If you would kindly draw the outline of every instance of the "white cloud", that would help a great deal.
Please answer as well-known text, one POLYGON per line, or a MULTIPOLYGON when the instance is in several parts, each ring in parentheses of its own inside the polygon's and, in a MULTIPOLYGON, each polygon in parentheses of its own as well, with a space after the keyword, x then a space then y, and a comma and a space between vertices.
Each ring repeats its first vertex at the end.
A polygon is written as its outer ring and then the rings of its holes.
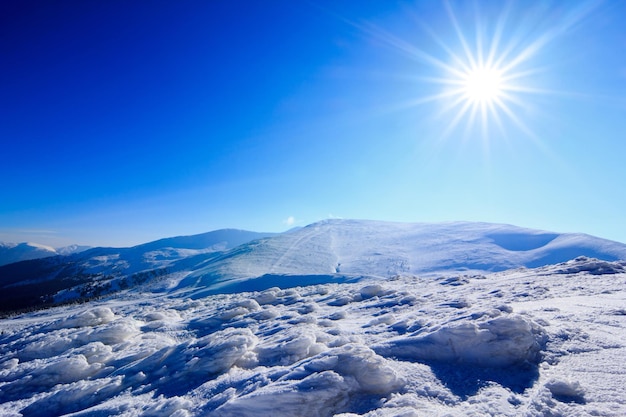
POLYGON ((294 216, 289 216, 288 218, 283 221, 283 223, 287 225, 287 226, 291 226, 295 224, 296 220, 294 216))

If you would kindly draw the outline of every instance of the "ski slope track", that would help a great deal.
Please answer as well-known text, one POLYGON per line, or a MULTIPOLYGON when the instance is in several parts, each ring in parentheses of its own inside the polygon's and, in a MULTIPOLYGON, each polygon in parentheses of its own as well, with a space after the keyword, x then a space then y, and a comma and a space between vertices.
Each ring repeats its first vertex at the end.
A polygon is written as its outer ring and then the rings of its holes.
MULTIPOLYGON (((0 416, 274 416, 407 417, 430 416, 626 416, 626 411, 626 245, 579 234, 561 234, 486 223, 405 224, 332 219, 277 236, 259 236, 220 231, 217 236, 171 238, 127 249, 98 248, 79 254, 13 264, 13 272, 27 266, 36 273, 42 265, 59 276, 58 267, 91 272, 96 280, 107 275, 111 284, 140 273, 149 278, 88 301, 12 315, 0 320, 0 416), (237 234, 244 241, 237 245, 231 238, 237 234), (161 275, 146 273, 158 269, 161 275)), ((48 277, 30 276, 31 281, 52 282, 48 277)), ((10 288, 19 293, 20 285, 13 283, 10 288)))

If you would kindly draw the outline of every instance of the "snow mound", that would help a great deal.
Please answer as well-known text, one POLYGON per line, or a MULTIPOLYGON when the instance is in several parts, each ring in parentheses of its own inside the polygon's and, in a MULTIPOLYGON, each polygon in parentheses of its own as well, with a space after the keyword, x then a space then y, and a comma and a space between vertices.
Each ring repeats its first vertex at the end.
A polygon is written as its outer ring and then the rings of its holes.
POLYGON ((595 275, 626 273, 626 261, 618 262, 609 262, 602 260, 582 256, 569 261, 556 265, 557 273, 568 274, 575 274, 583 272, 595 275))
POLYGON ((88 327, 92 327, 108 323, 114 320, 115 316, 109 307, 95 307, 60 320, 49 327, 52 329, 88 327))
POLYGON ((551 379, 545 385, 555 399, 564 402, 584 402, 584 395, 585 393, 579 382, 567 380, 551 379))
POLYGON ((519 315, 512 314, 480 322, 469 321, 443 326, 429 334, 399 339, 377 347, 376 351, 386 356, 390 356, 405 360, 453 362, 488 367, 506 367, 531 363, 536 364, 540 359, 540 352, 546 341, 546 334, 543 328, 530 320, 519 315))
POLYGON ((275 384, 268 385, 249 394, 235 398, 216 409, 215 416, 271 415, 298 416, 306 410, 306 416, 328 416, 348 407, 364 395, 386 396, 398 390, 404 382, 388 360, 378 355, 368 347, 357 344, 348 344, 325 352, 301 363, 295 368, 278 379, 275 384))
POLYGON ((249 366, 256 365, 256 355, 251 351, 257 343, 257 339, 249 329, 227 329, 199 339, 184 348, 181 352, 183 357, 189 358, 185 366, 181 371, 185 374, 190 374, 185 376, 187 378, 191 375, 196 375, 203 376, 207 374, 219 374, 229 369, 234 366, 241 366, 245 367, 249 366))

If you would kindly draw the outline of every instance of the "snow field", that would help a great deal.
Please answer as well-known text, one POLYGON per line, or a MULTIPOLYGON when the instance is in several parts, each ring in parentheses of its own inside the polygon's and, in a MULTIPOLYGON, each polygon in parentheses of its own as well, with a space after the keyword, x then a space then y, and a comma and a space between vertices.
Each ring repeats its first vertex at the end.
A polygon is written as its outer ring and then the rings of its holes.
POLYGON ((220 295, 191 299, 178 295, 128 293, 114 298, 15 317, 0 322, 0 416, 70 415, 75 416, 113 415, 132 416, 358 416, 626 416, 626 373, 622 365, 626 357, 625 274, 620 272, 618 263, 602 263, 582 258, 570 263, 532 270, 522 269, 483 276, 463 276, 425 279, 409 275, 351 283, 333 283, 283 289, 275 287, 255 292, 220 295))

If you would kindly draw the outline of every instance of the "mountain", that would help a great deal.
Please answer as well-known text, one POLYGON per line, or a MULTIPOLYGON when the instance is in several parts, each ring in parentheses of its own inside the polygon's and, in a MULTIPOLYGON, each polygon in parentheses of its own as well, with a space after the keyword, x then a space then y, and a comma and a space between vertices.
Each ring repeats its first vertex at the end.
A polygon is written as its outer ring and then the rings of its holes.
POLYGON ((59 255, 67 255, 80 252, 91 248, 87 246, 73 245, 54 249, 52 247, 30 242, 17 244, 13 243, 0 242, 0 266, 16 262, 44 258, 59 255))
POLYGON ((0 266, 16 262, 41 258, 58 255, 55 249, 51 247, 34 243, 18 243, 20 244, 0 242, 0 266))
POLYGON ((57 248, 56 249, 57 254, 65 256, 84 251, 93 248, 90 246, 73 244, 68 246, 57 248))
POLYGON ((87 299, 122 290, 177 273, 190 265, 211 259, 216 254, 252 240, 275 235, 271 233, 261 233, 230 229, 224 229, 197 235, 166 238, 128 248, 94 248, 64 256, 55 256, 8 264, 0 267, 0 312, 42 307, 46 305, 87 299))
POLYGON ((367 277, 387 278, 402 275, 421 275, 480 274, 522 267, 528 268, 562 262, 581 256, 611 261, 626 258, 626 245, 582 234, 561 234, 498 224, 463 222, 437 223, 398 223, 358 220, 334 220, 320 222, 279 235, 228 229, 197 235, 166 238, 129 248, 95 248, 68 256, 60 256, 0 266, 0 310, 5 312, 93 298, 139 286, 152 291, 185 290, 191 297, 202 297, 210 294, 257 290, 278 286, 283 288, 332 282, 350 282, 367 277))
POLYGON ((133 251, 142 251, 146 252, 165 248, 221 251, 232 248, 254 240, 275 235, 275 233, 261 233, 236 229, 222 229, 201 234, 166 238, 143 244, 134 247, 133 251))
POLYGON ((611 241, 583 234, 561 234, 500 224, 465 222, 433 223, 398 223, 374 221, 333 219, 312 224, 299 230, 243 245, 203 264, 198 264, 179 284, 180 288, 196 287, 207 293, 238 291, 259 283, 249 279, 261 277, 270 284, 270 279, 288 286, 290 276, 297 276, 296 282, 300 282, 305 275, 314 280, 345 279, 361 276, 373 276, 385 278, 401 275, 478 274, 522 267, 530 268, 562 262, 582 256, 612 261, 626 258, 626 244, 611 241))

